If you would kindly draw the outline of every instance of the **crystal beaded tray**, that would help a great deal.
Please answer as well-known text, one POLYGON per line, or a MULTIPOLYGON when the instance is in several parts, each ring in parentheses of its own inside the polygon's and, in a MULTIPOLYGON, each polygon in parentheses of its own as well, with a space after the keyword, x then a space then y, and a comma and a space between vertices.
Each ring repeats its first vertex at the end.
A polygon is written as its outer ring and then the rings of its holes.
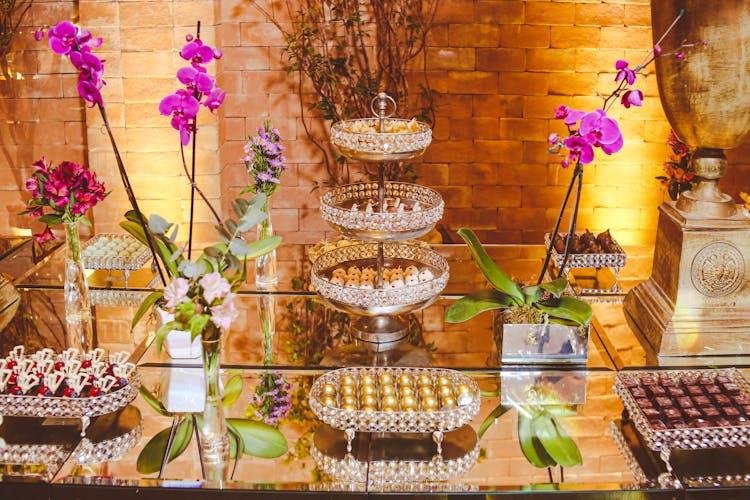
POLYGON ((431 280, 397 288, 351 288, 333 283, 322 278, 338 266, 368 266, 377 268, 378 243, 366 243, 341 247, 322 254, 313 262, 312 275, 312 286, 327 301, 337 308, 351 313, 370 316, 381 315, 403 314, 426 306, 436 299, 447 284, 449 276, 448 263, 441 255, 426 246, 408 243, 383 243, 384 263, 386 267, 417 265, 430 269, 434 276, 431 280))
MULTIPOLYGON (((480 393, 476 382, 471 378, 457 371, 445 369, 419 368, 355 367, 340 369, 328 372, 317 379, 312 386, 309 397, 311 410, 320 420, 334 428, 349 432, 353 440, 353 432, 380 432, 443 433, 467 424, 478 414, 480 406, 480 393), (379 381, 382 374, 389 374, 400 392, 399 378, 409 374, 415 381, 421 376, 427 376, 434 381, 444 377, 454 389, 460 385, 468 386, 469 390, 467 399, 450 408, 443 407, 432 411, 420 409, 413 411, 388 411, 380 409, 374 411, 345 409, 324 404, 324 386, 331 385, 339 387, 343 377, 350 377, 358 383, 361 378, 367 375, 379 381)), ((442 435, 434 436, 437 443, 442 440, 442 435)), ((418 404, 422 404, 421 397, 418 404)))
POLYGON ((429 188, 409 183, 385 182, 385 199, 396 200, 407 209, 403 211, 385 212, 368 210, 368 201, 378 202, 378 185, 375 181, 339 186, 321 196, 321 208, 322 218, 338 231, 350 237, 367 240, 401 240, 417 238, 430 231, 443 215, 444 203, 439 193, 429 188))
POLYGON ((82 247, 82 261, 85 269, 108 270, 138 270, 146 264, 151 256, 149 249, 128 234, 105 233, 96 235, 84 243, 82 247))
POLYGON ((656 371, 630 371, 618 373, 614 389, 623 402, 637 430, 643 438, 646 445, 656 451, 667 451, 667 459, 671 448, 693 449, 746 446, 750 445, 750 420, 737 421, 736 425, 715 425, 707 427, 667 428, 666 429, 654 428, 624 381, 628 379, 650 377, 660 380, 668 379, 679 385, 681 377, 708 377, 714 379, 721 376, 726 377, 739 388, 739 396, 750 398, 750 385, 736 368, 711 369, 656 371))
POLYGON ((380 118, 360 118, 362 119, 346 120, 334 123, 331 128, 331 142, 340 152, 345 157, 357 160, 374 162, 408 160, 422 155, 431 142, 431 130, 427 123, 402 119, 386 118, 386 124, 389 128, 403 131, 379 133, 370 130, 377 130, 380 118))
MULTIPOLYGON (((618 251, 614 253, 590 253, 570 254, 565 265, 566 269, 575 268, 595 268, 610 267, 618 269, 625 266, 626 260, 626 255, 617 242, 613 242, 618 251)), ((553 262, 556 267, 561 268, 563 264, 564 255, 557 252, 553 245, 550 253, 553 262)), ((550 240, 551 236, 548 232, 545 236, 545 246, 550 249, 550 240)), ((563 239, 567 239, 567 233, 558 233, 563 239)))

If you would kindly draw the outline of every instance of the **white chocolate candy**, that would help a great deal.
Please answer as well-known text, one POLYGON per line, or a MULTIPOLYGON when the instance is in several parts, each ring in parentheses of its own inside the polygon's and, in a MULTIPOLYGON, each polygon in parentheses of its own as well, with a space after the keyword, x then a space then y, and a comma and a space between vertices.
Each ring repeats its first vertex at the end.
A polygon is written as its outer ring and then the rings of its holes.
POLYGON ((403 280, 401 279, 395 279, 390 282, 390 288, 401 288, 405 286, 405 284, 403 280))
POLYGON ((55 393, 61 384, 65 379, 65 375, 59 372, 55 372, 45 375, 45 385, 49 388, 52 393, 55 393))
POLYGON ((423 283, 431 280, 435 278, 433 274, 429 269, 425 268, 419 274, 419 279, 420 283, 423 283))

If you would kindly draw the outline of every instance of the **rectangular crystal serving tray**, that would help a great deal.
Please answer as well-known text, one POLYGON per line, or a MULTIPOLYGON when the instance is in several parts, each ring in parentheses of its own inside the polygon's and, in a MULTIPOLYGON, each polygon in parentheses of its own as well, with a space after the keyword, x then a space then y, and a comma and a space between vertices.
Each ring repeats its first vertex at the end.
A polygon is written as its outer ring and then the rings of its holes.
POLYGON ((709 369, 654 371, 630 371, 618 373, 614 387, 615 391, 621 399, 635 426, 649 448, 657 451, 662 450, 667 451, 674 448, 687 449, 695 449, 746 446, 750 445, 750 421, 743 417, 735 419, 736 423, 729 425, 717 425, 714 421, 709 427, 655 428, 644 412, 631 391, 626 385, 626 380, 638 378, 651 377, 657 380, 671 380, 679 386, 682 377, 708 377, 714 379, 718 377, 725 377, 739 388, 738 397, 750 398, 750 385, 736 368, 726 369, 709 369))
POLYGON ((465 425, 478 413, 480 406, 480 393, 476 382, 471 378, 457 371, 444 369, 416 368, 356 367, 335 370, 327 373, 318 378, 313 385, 309 398, 311 408, 314 414, 324 422, 334 428, 352 432, 412 432, 416 433, 445 432, 465 425), (342 386, 341 382, 347 377, 355 382, 357 389, 356 398, 360 399, 359 388, 364 377, 371 377, 376 381, 373 385, 379 391, 384 374, 390 377, 397 392, 401 392, 401 381, 404 375, 411 377, 414 381, 413 386, 415 392, 419 393, 417 380, 422 376, 431 379, 435 388, 442 383, 450 386, 456 394, 460 390, 459 386, 466 387, 465 398, 458 397, 452 407, 440 405, 431 410, 422 409, 423 399, 417 394, 417 407, 407 410, 395 408, 385 409, 381 405, 374 410, 340 408, 340 395, 333 396, 337 403, 332 406, 325 403, 324 391, 332 386, 338 389, 342 386))
MULTIPOLYGON (((565 269, 576 268, 595 268, 610 267, 618 269, 625 266, 626 260, 626 254, 616 241, 614 243, 618 251, 613 253, 570 254, 565 265, 565 269)), ((564 254, 558 253, 553 245, 551 248, 551 257, 552 261, 557 268, 563 267, 564 254)), ((551 238, 551 234, 545 233, 545 246, 550 249, 551 238)), ((567 233, 558 233, 565 240, 567 237, 567 233)))
POLYGON ((138 270, 148 262, 151 254, 147 247, 128 234, 105 233, 94 236, 82 245, 82 261, 85 269, 106 270, 123 270, 127 271, 138 270))

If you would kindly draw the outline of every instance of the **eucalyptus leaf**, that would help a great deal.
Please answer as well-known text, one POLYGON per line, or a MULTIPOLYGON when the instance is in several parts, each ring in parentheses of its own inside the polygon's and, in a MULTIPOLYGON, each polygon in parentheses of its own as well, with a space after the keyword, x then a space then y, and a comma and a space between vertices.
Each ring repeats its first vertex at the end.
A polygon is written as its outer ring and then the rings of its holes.
POLYGON ((461 298, 450 305, 445 314, 445 321, 453 323, 465 321, 484 311, 505 308, 514 305, 513 299, 503 293, 493 289, 487 289, 474 292, 461 298))
POLYGON ((249 230, 267 218, 268 214, 259 209, 255 208, 251 208, 239 219, 238 224, 238 228, 242 233, 249 230))
MULTIPOLYGON (((144 447, 141 451, 137 459, 136 469, 141 474, 151 474, 159 471, 166 451, 169 439, 171 428, 166 428, 155 435, 144 447)), ((192 436, 194 427, 191 418, 185 418, 178 426, 168 460, 169 463, 184 452, 188 445, 192 436)))
POLYGON ((235 213, 238 218, 242 217, 247 210, 249 206, 249 202, 243 198, 238 198, 232 201, 232 207, 235 213))
POLYGON ((158 214, 151 214, 148 219, 148 225, 151 232, 155 234, 166 234, 172 225, 172 224, 158 214))
POLYGON ((226 229, 227 228, 232 235, 236 235, 237 233, 237 223, 230 219, 225 222, 226 229))
POLYGON ((221 241, 225 243, 229 243, 232 240, 233 236, 223 225, 216 224, 214 226, 216 230, 220 237, 221 241))
POLYGON ((237 434, 241 436, 243 443, 244 453, 250 455, 262 458, 275 458, 280 456, 287 452, 288 446, 284 435, 277 429, 264 423, 245 419, 239 419, 231 418, 227 420, 227 424, 233 428, 237 434))
POLYGON ((229 251, 233 254, 242 257, 249 254, 251 250, 250 246, 244 241, 240 239, 234 238, 229 244, 229 251))
POLYGON ((511 278, 494 263, 485 250, 475 234, 471 229, 465 228, 460 228, 457 233, 465 240, 471 252, 473 259, 489 283, 499 291, 510 296, 516 305, 522 305, 524 302, 524 296, 522 291, 518 284, 514 282, 511 278))
POLYGON ((229 407, 235 403, 239 398, 241 394, 243 387, 243 383, 241 375, 234 375, 225 385, 222 400, 222 405, 225 407, 229 407))

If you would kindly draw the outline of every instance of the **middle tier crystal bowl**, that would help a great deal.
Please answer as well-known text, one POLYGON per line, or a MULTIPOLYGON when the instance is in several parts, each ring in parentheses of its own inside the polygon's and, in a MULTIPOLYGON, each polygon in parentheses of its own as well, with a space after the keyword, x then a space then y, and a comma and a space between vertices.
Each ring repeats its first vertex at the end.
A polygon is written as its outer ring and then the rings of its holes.
POLYGON ((430 231, 443 215, 444 203, 440 194, 433 189, 413 184, 398 182, 384 182, 384 199, 382 203, 378 202, 378 182, 364 182, 337 187, 321 196, 321 210, 323 219, 339 232, 356 239, 385 241, 402 240, 418 238, 430 231))
POLYGON ((332 306, 345 312, 366 316, 398 315, 408 313, 427 306, 435 300, 446 286, 449 276, 449 265, 442 256, 427 246, 410 243, 365 243, 337 248, 318 257, 313 264, 312 273, 312 283, 315 290, 332 306), (393 271, 399 269, 405 274, 410 266, 416 269, 418 279, 393 279, 379 288, 377 276, 368 284, 359 284, 349 277, 353 274, 367 272, 378 273, 378 247, 382 245, 384 274, 393 275, 393 271), (344 273, 343 278, 337 279, 334 274, 344 273))

